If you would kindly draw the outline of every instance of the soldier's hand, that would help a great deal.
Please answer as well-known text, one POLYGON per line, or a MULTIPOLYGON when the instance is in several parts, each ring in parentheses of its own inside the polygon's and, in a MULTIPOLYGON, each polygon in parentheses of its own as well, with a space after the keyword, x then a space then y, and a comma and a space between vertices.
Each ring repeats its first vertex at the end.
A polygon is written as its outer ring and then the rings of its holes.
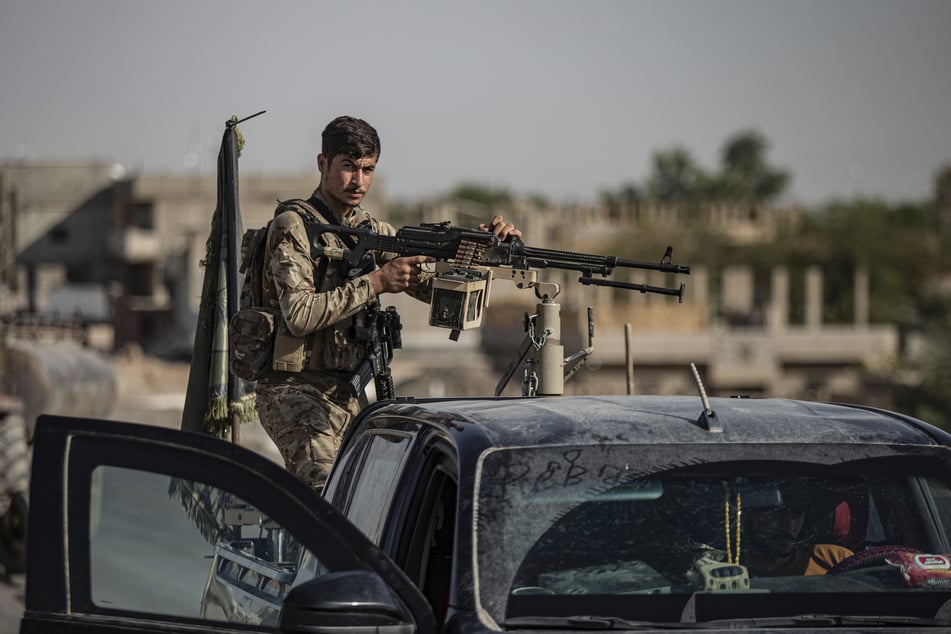
POLYGON ((402 292, 412 285, 419 283, 423 264, 436 261, 433 258, 421 255, 396 258, 387 262, 380 268, 369 274, 370 282, 376 294, 402 292))
POLYGON ((497 214, 492 219, 489 225, 483 224, 479 224, 479 229, 485 231, 490 231, 502 241, 510 236, 519 238, 523 237, 521 231, 515 227, 513 223, 507 223, 502 216, 497 214))

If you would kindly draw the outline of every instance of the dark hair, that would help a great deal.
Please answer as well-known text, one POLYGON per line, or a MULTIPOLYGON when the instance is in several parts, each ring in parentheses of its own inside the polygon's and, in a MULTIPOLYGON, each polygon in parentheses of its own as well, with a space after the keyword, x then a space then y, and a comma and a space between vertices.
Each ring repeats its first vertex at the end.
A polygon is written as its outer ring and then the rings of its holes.
POLYGON ((356 159, 371 157, 379 157, 381 149, 379 138, 375 129, 364 120, 349 116, 340 116, 331 121, 322 132, 322 146, 321 153, 327 158, 328 162, 332 162, 333 158, 341 154, 356 159))

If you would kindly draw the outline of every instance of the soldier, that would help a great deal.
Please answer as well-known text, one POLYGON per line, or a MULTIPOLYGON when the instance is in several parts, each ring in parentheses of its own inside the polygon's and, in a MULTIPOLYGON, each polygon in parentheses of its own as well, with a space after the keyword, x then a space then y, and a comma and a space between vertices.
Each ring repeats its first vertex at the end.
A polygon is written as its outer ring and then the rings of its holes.
MULTIPOLYGON (((430 299, 432 275, 421 270, 428 257, 378 257, 373 269, 353 277, 342 264, 323 258, 312 258, 301 212, 283 204, 278 209, 268 232, 262 288, 265 305, 280 310, 284 322, 275 347, 275 358, 298 347, 305 361, 302 372, 272 371, 256 385, 257 409, 262 426, 279 449, 287 469, 318 490, 322 489, 348 423, 359 412, 359 402, 350 385, 350 379, 366 353, 362 345, 349 338, 354 326, 364 325, 368 308, 377 304, 380 294, 404 292, 427 303, 430 299)), ((376 130, 362 119, 342 115, 329 123, 322 133, 322 147, 316 161, 321 180, 308 202, 318 211, 318 222, 354 227, 364 223, 380 234, 395 235, 394 226, 371 217, 360 205, 370 188, 380 154, 380 143, 376 130)), ((522 233, 498 215, 480 229, 493 231, 501 239, 522 233)))

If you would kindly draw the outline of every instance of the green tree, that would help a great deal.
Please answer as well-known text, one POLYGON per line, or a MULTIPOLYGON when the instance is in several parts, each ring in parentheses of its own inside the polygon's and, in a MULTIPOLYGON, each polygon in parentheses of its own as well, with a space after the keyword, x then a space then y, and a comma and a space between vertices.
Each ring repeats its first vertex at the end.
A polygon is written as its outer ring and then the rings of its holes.
POLYGON ((721 163, 716 170, 709 172, 699 165, 687 149, 679 146, 656 152, 651 157, 650 172, 644 184, 628 183, 615 190, 601 191, 600 199, 609 209, 645 202, 656 202, 685 206, 689 217, 696 217, 696 207, 704 203, 719 201, 753 205, 774 201, 786 191, 791 178, 787 171, 771 166, 766 159, 769 144, 765 136, 754 130, 745 130, 728 137, 721 151, 721 163))
POLYGON ((647 181, 646 188, 648 199, 668 203, 694 203, 703 196, 709 178, 686 149, 678 147, 672 149, 655 153, 652 159, 652 172, 647 181))
MULTIPOLYGON (((951 164, 946 164, 936 173, 934 188, 934 198, 931 210, 930 221, 937 229, 944 245, 951 243, 951 164)), ((951 270, 951 251, 945 247, 942 251, 942 270, 951 270)))
POLYGON ((471 202, 483 205, 490 208, 501 207, 509 205, 513 202, 513 196, 510 190, 506 188, 501 188, 469 182, 457 185, 448 195, 449 200, 454 200, 471 202))
POLYGON ((927 344, 922 347, 920 354, 898 365, 890 376, 883 377, 893 401, 889 406, 951 431, 951 297, 946 291, 935 289, 917 307, 921 320, 917 332, 927 344))
POLYGON ((766 154, 769 144, 762 134, 754 130, 738 132, 726 141, 721 153, 721 169, 713 178, 710 190, 713 197, 723 200, 753 204, 773 201, 785 191, 790 179, 789 174, 782 170, 769 166, 766 160, 766 154))
POLYGON ((907 300, 909 305, 908 318, 900 325, 905 339, 918 338, 922 344, 896 370, 893 376, 888 377, 895 408, 951 430, 951 295, 946 282, 951 266, 951 165, 945 165, 935 176, 933 201, 923 212, 916 234, 908 237, 904 243, 889 242, 890 248, 907 252, 907 259, 924 260, 928 263, 927 269, 908 269, 917 277, 916 292, 907 300))

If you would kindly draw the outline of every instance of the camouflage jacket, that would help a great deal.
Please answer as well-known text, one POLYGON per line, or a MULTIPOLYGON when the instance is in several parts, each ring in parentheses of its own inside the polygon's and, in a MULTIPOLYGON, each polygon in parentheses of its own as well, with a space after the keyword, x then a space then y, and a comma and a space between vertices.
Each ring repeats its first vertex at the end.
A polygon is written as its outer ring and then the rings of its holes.
MULTIPOLYGON (((263 275, 263 297, 265 305, 281 310, 286 330, 293 336, 309 339, 310 355, 307 371, 353 371, 366 356, 365 345, 350 340, 351 327, 365 324, 367 309, 379 302, 366 273, 350 279, 344 264, 324 258, 312 258, 303 218, 290 207, 279 206, 267 236, 266 266, 263 275)), ((395 235, 395 228, 388 223, 372 218, 362 207, 349 217, 337 219, 345 226, 356 226, 369 219, 373 231, 386 235, 395 235)), ((418 299, 428 302, 431 294, 431 279, 427 276, 424 283, 406 292, 418 299)), ((338 237, 326 232, 322 237, 328 246, 346 247, 338 237)), ((381 265, 396 255, 387 253, 377 256, 377 266, 381 265)))

